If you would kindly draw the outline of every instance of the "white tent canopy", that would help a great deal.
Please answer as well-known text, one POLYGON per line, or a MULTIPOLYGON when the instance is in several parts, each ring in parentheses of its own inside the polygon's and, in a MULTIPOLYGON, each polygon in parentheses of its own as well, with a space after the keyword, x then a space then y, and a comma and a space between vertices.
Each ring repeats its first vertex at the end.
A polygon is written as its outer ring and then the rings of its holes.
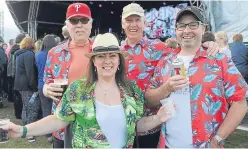
POLYGON ((232 41, 232 36, 237 33, 242 33, 242 34, 244 38, 244 42, 248 42, 248 1, 244 1, 238 0, 230 1, 220 0, 216 1, 212 1, 208 0, 210 1, 204 1, 207 7, 206 11, 209 17, 208 18, 210 21, 212 32, 221 31, 226 31, 228 35, 230 44, 232 41))

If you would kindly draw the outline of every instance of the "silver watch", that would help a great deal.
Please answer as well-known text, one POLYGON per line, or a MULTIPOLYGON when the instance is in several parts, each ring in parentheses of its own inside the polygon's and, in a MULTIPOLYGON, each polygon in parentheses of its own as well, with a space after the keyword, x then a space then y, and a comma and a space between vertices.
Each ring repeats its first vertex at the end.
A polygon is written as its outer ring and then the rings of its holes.
POLYGON ((218 143, 218 145, 223 146, 224 146, 225 142, 225 140, 223 138, 216 134, 214 137, 216 139, 218 143))

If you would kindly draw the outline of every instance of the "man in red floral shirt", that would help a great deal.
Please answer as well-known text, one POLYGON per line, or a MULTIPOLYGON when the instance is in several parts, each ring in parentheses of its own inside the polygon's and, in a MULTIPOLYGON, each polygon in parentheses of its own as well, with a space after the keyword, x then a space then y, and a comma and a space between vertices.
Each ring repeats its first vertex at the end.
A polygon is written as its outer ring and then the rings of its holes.
MULTIPOLYGON (((155 40, 149 39, 143 36, 143 33, 146 22, 144 14, 144 9, 139 5, 135 3, 131 3, 123 8, 122 17, 122 27, 125 32, 127 37, 125 41, 121 44, 121 48, 126 51, 128 51, 129 55, 126 59, 127 73, 128 79, 136 82, 139 87, 140 87, 144 92, 150 80, 154 73, 154 70, 158 62, 162 57, 167 55, 173 51, 171 48, 167 48, 165 44, 158 39, 155 40)), ((148 132, 138 133, 142 136, 139 136, 139 148, 156 148, 158 143, 160 131, 161 126, 157 126, 159 127, 153 129, 148 132)), ((204 44, 209 47, 208 51, 208 55, 215 55, 218 50, 218 46, 212 42, 208 42, 204 44)), ((159 107, 151 108, 145 107, 145 115, 148 116, 154 114, 156 114, 159 107)), ((134 145, 136 148, 136 142, 134 145)))
MULTIPOLYGON (((78 79, 83 78, 85 75, 89 59, 83 54, 90 52, 92 46, 92 42, 89 38, 91 32, 92 26, 92 20, 90 8, 86 4, 82 3, 74 3, 69 5, 67 9, 66 18, 66 25, 68 29, 71 38, 65 42, 51 49, 48 54, 45 68, 44 73, 44 81, 45 83, 43 88, 43 92, 45 96, 50 98, 54 100, 52 109, 52 113, 54 112, 61 99, 57 98, 62 96, 62 92, 63 90, 60 85, 53 83, 53 79, 68 79, 69 84, 73 82, 78 79)), ((70 134, 71 130, 67 129, 67 137, 64 136, 65 129, 62 129, 53 133, 54 138, 53 139, 53 148, 64 148, 64 144, 66 148, 70 148, 72 139, 70 134), (65 139, 65 145, 64 142, 64 137, 65 139)))
POLYGON ((160 100, 173 100, 176 106, 176 117, 173 117, 162 125, 159 148, 167 147, 170 148, 219 148, 224 145, 224 139, 226 139, 232 131, 234 131, 245 115, 247 111, 247 104, 245 98, 247 95, 247 85, 232 61, 232 60, 223 54, 218 53, 213 57, 208 56, 206 51, 201 46, 202 36, 205 31, 205 26, 206 20, 203 12, 196 7, 187 7, 186 9, 182 10, 177 14, 176 21, 176 37, 182 48, 177 49, 171 54, 166 56, 160 61, 155 69, 153 78, 150 80, 149 90, 146 91, 145 96, 149 105, 153 106, 160 105, 160 100), (186 71, 187 78, 180 75, 173 75, 175 71, 174 67, 172 63, 176 58, 182 60, 186 71))

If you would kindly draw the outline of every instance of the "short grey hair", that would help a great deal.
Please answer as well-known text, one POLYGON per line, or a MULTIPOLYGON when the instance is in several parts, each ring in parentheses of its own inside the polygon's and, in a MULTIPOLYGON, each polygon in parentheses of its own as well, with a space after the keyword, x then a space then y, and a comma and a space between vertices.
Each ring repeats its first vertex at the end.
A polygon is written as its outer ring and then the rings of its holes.
POLYGON ((70 36, 66 25, 65 24, 62 28, 62 34, 67 37, 69 37, 70 36))

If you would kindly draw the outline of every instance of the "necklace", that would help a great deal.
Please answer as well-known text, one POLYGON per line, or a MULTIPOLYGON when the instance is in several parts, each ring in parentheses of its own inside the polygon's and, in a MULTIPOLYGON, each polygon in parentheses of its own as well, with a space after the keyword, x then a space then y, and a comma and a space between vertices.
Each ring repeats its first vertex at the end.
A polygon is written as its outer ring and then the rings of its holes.
POLYGON ((107 95, 108 89, 104 89, 104 100, 107 100, 107 95))
MULTIPOLYGON (((109 90, 106 86, 104 89, 103 84, 99 83, 98 82, 98 86, 100 90, 102 90, 103 93, 104 91, 104 101, 105 101, 107 105, 112 105, 110 100, 114 100, 112 98, 111 99, 108 93, 109 90), (107 99, 110 98, 109 100, 107 99)), ((119 95, 120 93, 120 97, 116 97, 119 98, 119 99, 122 103, 123 99, 123 92, 121 88, 119 88, 120 87, 118 84, 118 89, 120 91, 119 95)), ((112 95, 115 96, 113 91, 113 94, 111 93, 112 94, 111 97, 112 95)), ((111 87, 110 85, 109 87, 111 87)))
POLYGON ((100 82, 98 85, 101 89, 102 90, 104 91, 104 100, 107 101, 108 91, 108 89, 103 87, 102 86, 100 82))

